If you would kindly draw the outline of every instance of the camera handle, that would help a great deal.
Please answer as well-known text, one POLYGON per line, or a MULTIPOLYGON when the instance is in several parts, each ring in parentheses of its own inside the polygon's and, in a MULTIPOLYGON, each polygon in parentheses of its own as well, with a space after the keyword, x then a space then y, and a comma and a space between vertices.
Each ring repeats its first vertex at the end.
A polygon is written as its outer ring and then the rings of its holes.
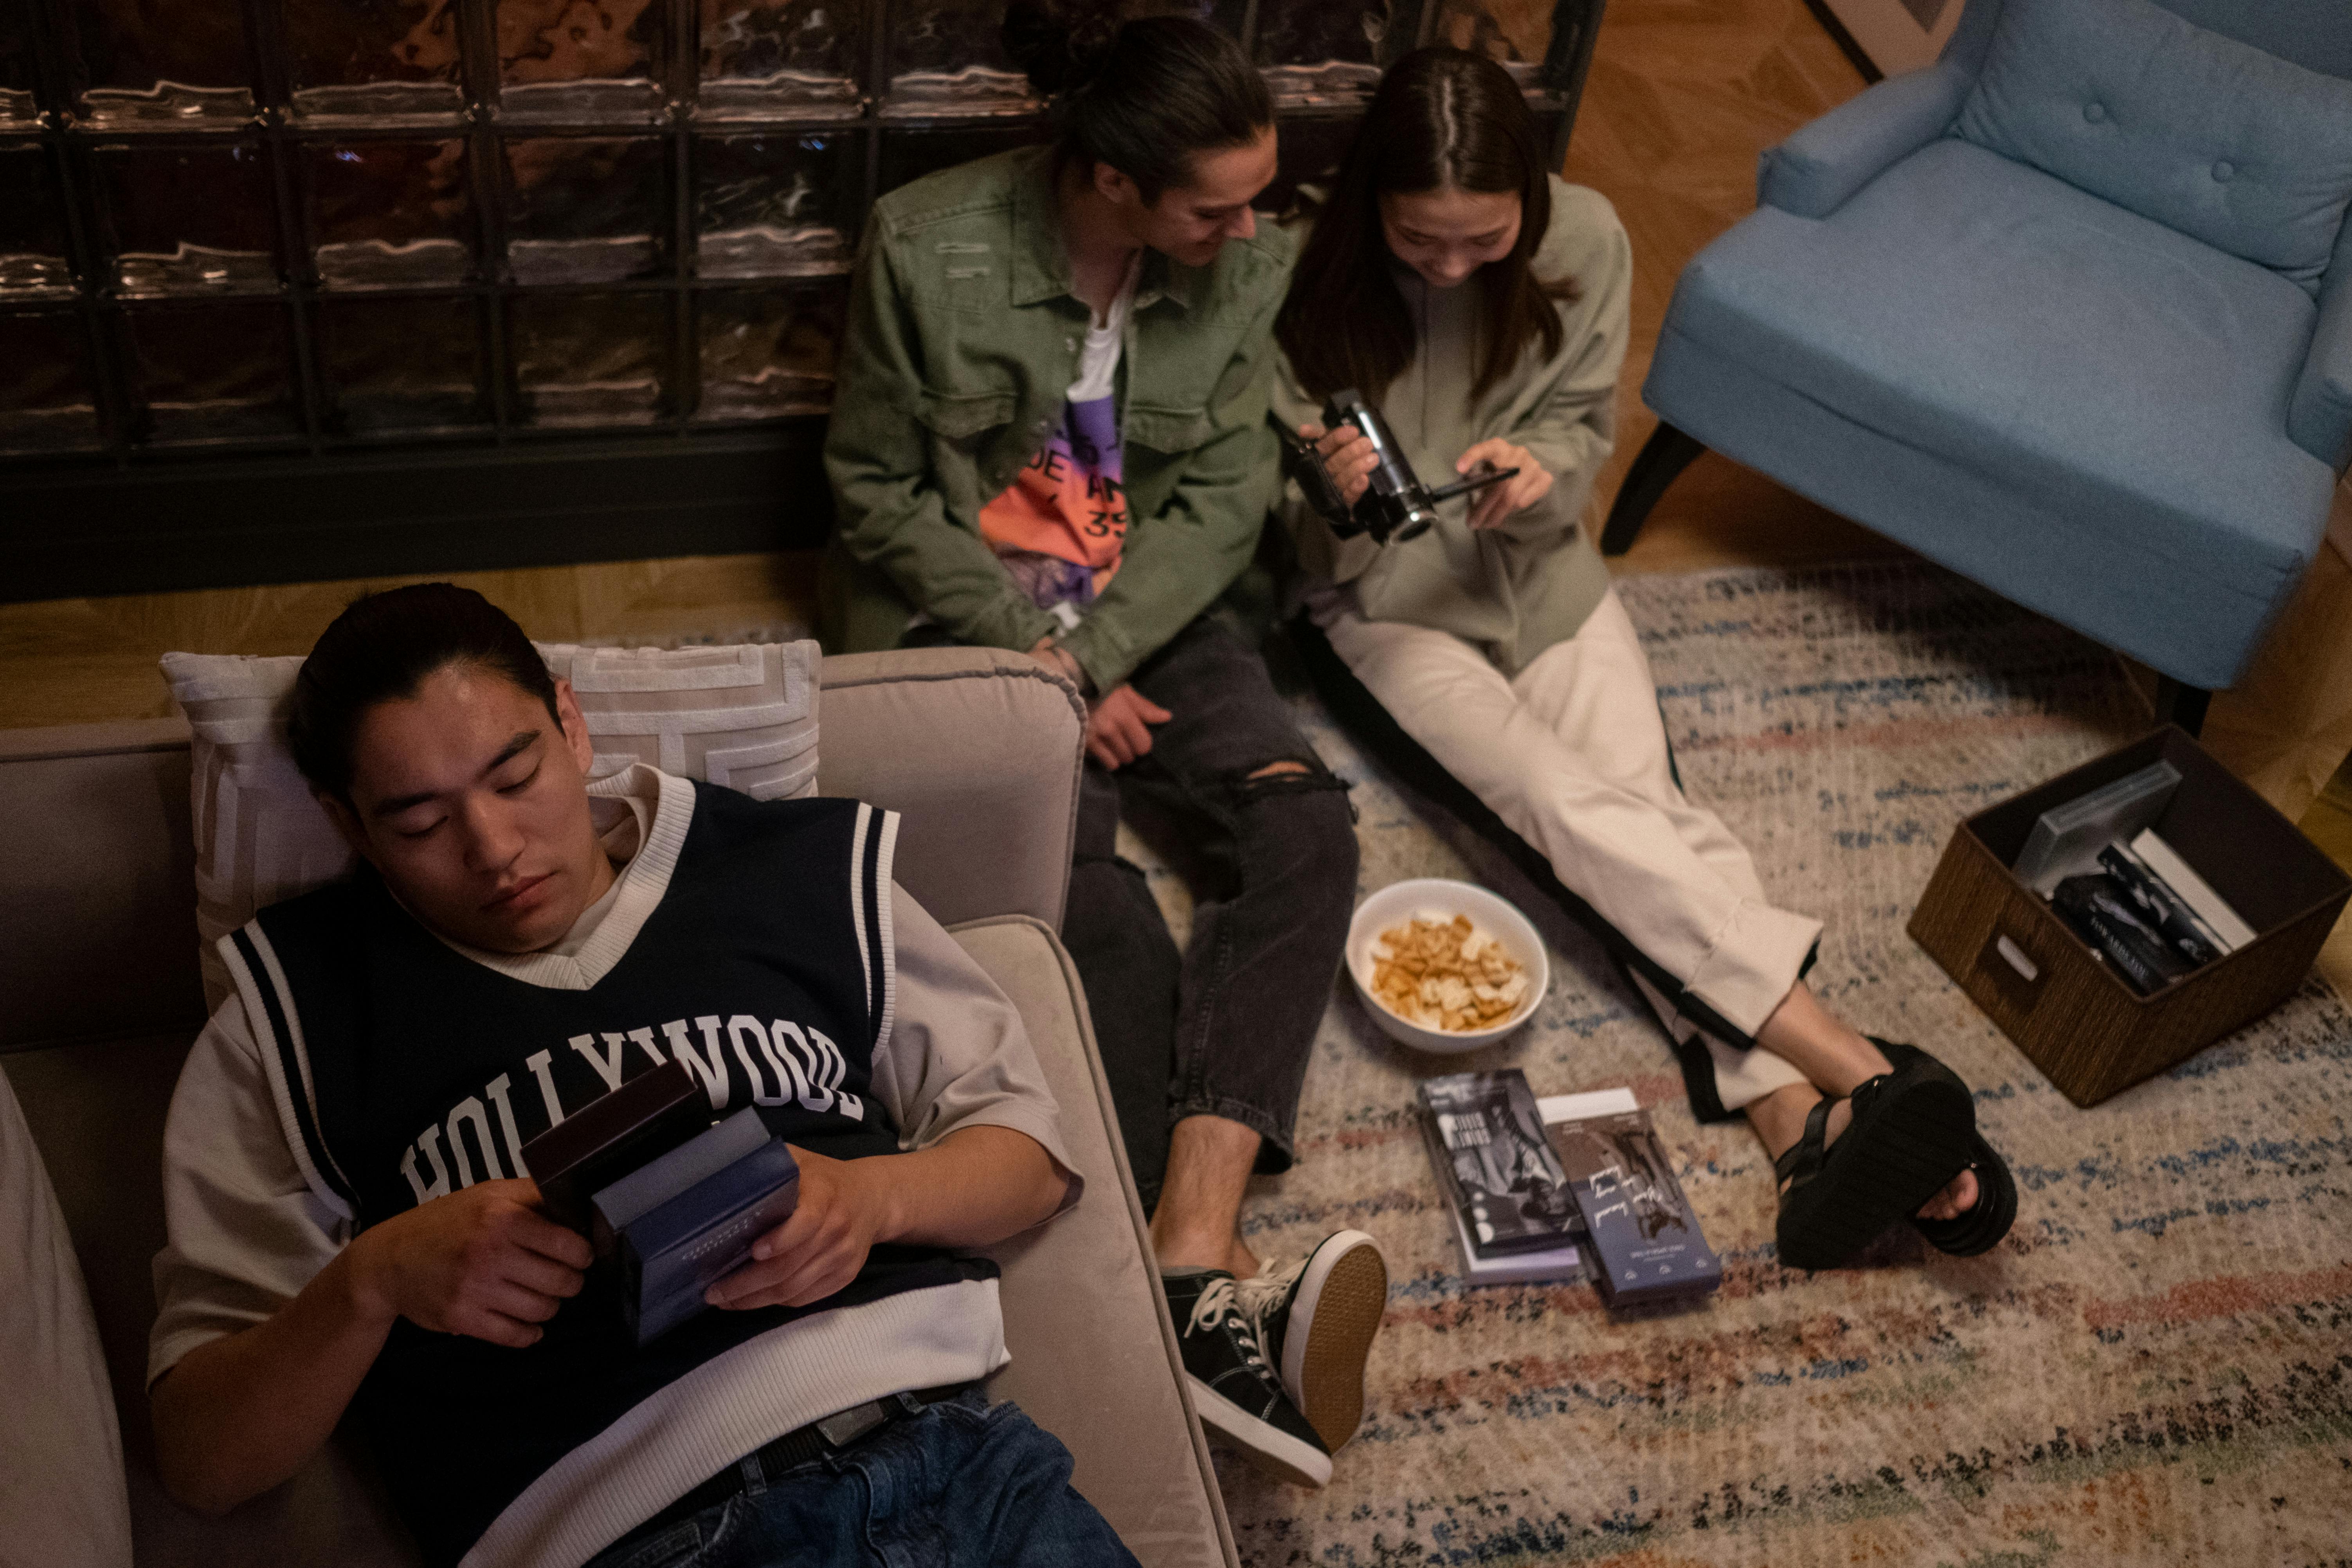
POLYGON ((1432 503, 1441 502, 1466 494, 1488 485, 1515 477, 1521 470, 1517 467, 1481 473, 1431 489, 1428 497, 1432 503))

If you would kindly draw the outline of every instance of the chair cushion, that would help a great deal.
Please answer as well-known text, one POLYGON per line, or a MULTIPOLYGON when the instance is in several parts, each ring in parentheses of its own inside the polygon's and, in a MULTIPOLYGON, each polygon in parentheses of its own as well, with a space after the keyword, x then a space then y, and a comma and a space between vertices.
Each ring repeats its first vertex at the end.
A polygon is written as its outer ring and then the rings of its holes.
POLYGON ((2314 293, 2352 198, 2352 82, 2326 76, 2195 26, 2148 0, 2005 0, 1979 78, 1954 126, 1957 135, 2286 277, 2314 293))
MULTIPOLYGON (((197 926, 207 1008, 217 1006, 232 987, 212 944, 268 905, 344 875, 352 858, 295 767, 285 740, 284 702, 303 661, 300 658, 173 653, 163 656, 163 669, 193 729, 192 787, 196 846, 197 926)), ((761 799, 813 795, 816 788, 820 649, 808 640, 793 644, 627 649, 537 644, 555 677, 571 680, 594 744, 593 776, 602 777, 643 761, 677 774, 729 785, 761 799)))
MULTIPOLYGON (((2308 559, 2333 489, 2333 472, 2287 437, 2284 414, 2317 314, 2312 300, 2285 279, 1967 142, 1946 138, 1899 162, 1824 220, 1762 208, 1701 253, 1682 276, 1666 328, 1868 430, 1990 479, 2083 531, 2197 574, 2211 589, 2269 604, 2308 559)), ((1767 453, 1732 452, 1803 491, 1821 493, 1767 453)), ((1667 415, 1701 439, 1712 442, 1702 412, 1667 415)))

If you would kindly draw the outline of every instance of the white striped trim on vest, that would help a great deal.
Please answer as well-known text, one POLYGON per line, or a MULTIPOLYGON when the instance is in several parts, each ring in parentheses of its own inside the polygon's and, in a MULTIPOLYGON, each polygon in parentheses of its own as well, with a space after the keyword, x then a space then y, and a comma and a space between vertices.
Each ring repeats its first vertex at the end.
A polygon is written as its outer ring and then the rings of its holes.
POLYGON ((892 869, 899 815, 860 802, 852 838, 850 872, 854 929, 863 967, 873 1053, 877 1058, 886 1047, 895 1014, 895 950, 891 919, 892 869))
POLYGON ((237 989, 253 1031, 286 1141, 309 1187, 331 1210, 348 1221, 356 1217, 355 1190, 323 1141, 299 1016, 284 973, 258 918, 221 938, 215 945, 237 989))

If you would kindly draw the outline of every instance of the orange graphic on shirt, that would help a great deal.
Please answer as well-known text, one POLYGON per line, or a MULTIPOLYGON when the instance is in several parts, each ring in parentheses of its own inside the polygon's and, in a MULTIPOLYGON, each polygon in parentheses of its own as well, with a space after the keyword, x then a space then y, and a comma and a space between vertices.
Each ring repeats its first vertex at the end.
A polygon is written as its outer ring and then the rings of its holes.
POLYGON ((1112 397, 1066 404, 1063 422, 1006 489, 982 507, 980 531, 1002 558, 1048 557, 1015 573, 1041 607, 1062 602, 1087 604, 1107 585, 1118 566, 1129 520, 1112 397), (1055 562, 1071 570, 1054 570, 1055 562))

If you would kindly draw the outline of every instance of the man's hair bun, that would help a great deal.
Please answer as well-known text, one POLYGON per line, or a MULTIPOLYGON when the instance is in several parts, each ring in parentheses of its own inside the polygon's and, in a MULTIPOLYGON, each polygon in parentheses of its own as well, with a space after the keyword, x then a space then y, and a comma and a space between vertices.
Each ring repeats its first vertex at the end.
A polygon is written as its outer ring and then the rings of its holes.
POLYGON ((1035 89, 1048 96, 1063 159, 1084 167, 1105 163, 1133 179, 1147 202, 1156 202, 1164 189, 1189 177, 1193 158, 1201 153, 1253 143, 1274 121, 1272 100, 1264 79, 1235 40, 1201 19, 1199 0, 1011 0, 1001 29, 1004 46, 1035 89))
POLYGON ((1034 88, 1046 96, 1065 95, 1089 86, 1110 58, 1128 17, 1126 0, 1013 0, 1007 8, 1000 34, 1010 58, 1022 68, 1034 88))

